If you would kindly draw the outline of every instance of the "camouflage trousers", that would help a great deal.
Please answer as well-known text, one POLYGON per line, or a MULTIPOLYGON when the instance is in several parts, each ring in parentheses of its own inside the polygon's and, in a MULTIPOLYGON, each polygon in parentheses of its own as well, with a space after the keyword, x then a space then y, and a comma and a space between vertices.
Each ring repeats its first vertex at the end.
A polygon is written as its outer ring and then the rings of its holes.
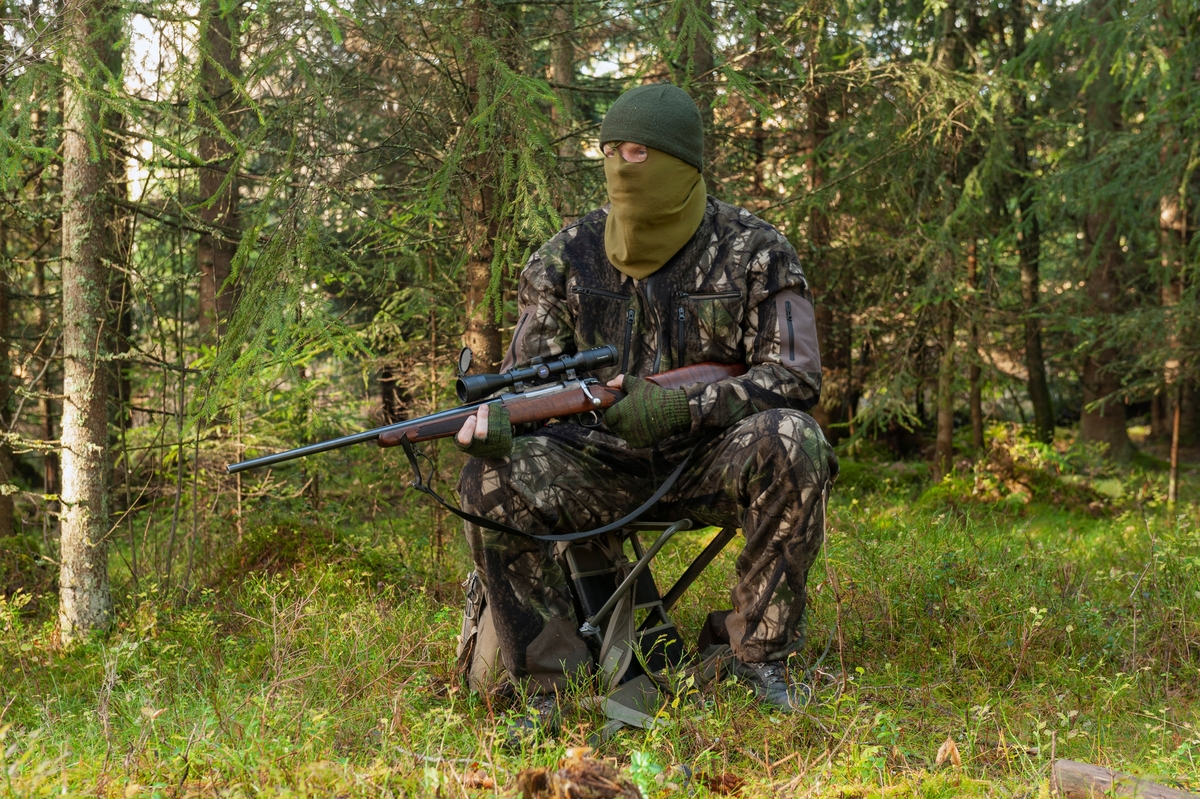
MULTIPOLYGON (((676 483, 644 520, 673 520, 685 517, 702 524, 740 527, 744 535, 727 625, 734 655, 747 662, 781 659, 803 646, 806 578, 823 542, 826 495, 839 466, 817 423, 805 413, 780 409, 756 413, 727 430, 695 454, 676 483)), ((615 521, 649 498, 691 448, 687 440, 664 450, 633 450, 622 440, 602 430, 558 423, 515 438, 512 456, 504 459, 469 459, 457 488, 465 509, 535 534, 564 533, 590 529, 615 521)), ((587 663, 590 656, 578 630, 567 579, 548 544, 467 524, 466 535, 491 611, 503 666, 511 677, 528 678, 546 689, 561 684, 563 675, 587 663)))

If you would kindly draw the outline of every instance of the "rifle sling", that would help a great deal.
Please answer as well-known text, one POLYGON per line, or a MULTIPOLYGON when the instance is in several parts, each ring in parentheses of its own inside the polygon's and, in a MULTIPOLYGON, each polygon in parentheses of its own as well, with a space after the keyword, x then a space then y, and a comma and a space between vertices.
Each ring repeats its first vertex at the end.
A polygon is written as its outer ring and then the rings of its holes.
POLYGON ((449 503, 424 481, 417 459, 417 453, 407 438, 401 438, 401 445, 417 478, 409 485, 431 497, 448 510, 464 520, 493 531, 520 536, 543 542, 573 542, 612 532, 637 521, 673 487, 696 452, 719 434, 714 432, 704 436, 694 445, 649 499, 625 516, 606 525, 590 530, 564 534, 541 535, 528 532, 494 520, 468 512, 449 503))

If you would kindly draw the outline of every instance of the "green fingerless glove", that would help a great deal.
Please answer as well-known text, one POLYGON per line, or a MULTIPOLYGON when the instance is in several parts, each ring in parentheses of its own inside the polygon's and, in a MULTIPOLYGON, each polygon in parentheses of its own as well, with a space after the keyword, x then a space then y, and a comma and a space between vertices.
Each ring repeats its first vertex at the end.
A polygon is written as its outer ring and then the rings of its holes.
POLYGON ((625 397, 605 411, 604 420, 609 429, 636 449, 648 448, 671 435, 688 431, 691 426, 691 415, 687 395, 682 389, 666 389, 642 378, 626 376, 624 382, 625 397))
POLYGON ((453 439, 457 448, 472 457, 489 459, 504 458, 511 454, 513 443, 512 427, 508 408, 498 404, 492 404, 489 409, 488 432, 485 438, 472 437, 469 444, 463 445, 458 442, 457 438, 453 439))

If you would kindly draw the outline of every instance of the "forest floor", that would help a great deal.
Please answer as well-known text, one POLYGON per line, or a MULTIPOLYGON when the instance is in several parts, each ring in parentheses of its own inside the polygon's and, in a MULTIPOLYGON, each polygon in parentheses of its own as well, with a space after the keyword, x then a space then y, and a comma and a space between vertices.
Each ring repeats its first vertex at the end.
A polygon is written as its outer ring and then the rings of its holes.
MULTIPOLYGON (((731 794, 752 797, 1048 796, 1048 768, 1055 756, 1098 764, 1200 792, 1200 477, 1191 469, 1177 514, 1168 518, 1162 499, 1165 478, 1157 464, 1116 471, 1045 451, 1021 452, 1019 443, 944 482, 930 486, 923 464, 848 458, 831 505, 827 545, 811 576, 809 642, 794 664, 813 684, 816 700, 803 712, 785 716, 756 706, 747 687, 733 680, 689 687, 665 707, 655 731, 623 730, 593 752, 627 771, 651 797, 731 794)), ((15 795, 145 796, 513 796, 519 770, 554 764, 605 722, 585 701, 588 685, 567 694, 562 737, 512 753, 497 745, 496 730, 515 709, 468 695, 453 667, 462 596, 452 577, 466 557, 451 546, 440 582, 415 563, 430 552, 330 500, 320 510, 261 510, 185 602, 160 585, 124 586, 119 627, 107 640, 65 651, 56 644, 51 601, 21 593, 0 601, 0 744, 5 770, 0 792, 15 795)), ((694 640, 708 610, 725 606, 736 545, 707 571, 675 613, 686 640, 694 640)), ((696 532, 669 545, 656 569, 659 584, 669 584, 708 539, 696 532)), ((416 511, 402 530, 421 529, 416 511)))

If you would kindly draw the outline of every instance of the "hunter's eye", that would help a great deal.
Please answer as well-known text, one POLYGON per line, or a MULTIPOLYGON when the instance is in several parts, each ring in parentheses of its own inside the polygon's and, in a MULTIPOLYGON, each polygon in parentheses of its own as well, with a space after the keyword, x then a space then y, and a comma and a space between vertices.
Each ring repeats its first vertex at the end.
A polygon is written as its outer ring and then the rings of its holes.
POLYGON ((606 158, 610 158, 615 157, 619 152, 623 160, 630 163, 640 163, 645 161, 648 156, 648 148, 643 145, 631 142, 610 142, 602 145, 602 150, 606 158))

